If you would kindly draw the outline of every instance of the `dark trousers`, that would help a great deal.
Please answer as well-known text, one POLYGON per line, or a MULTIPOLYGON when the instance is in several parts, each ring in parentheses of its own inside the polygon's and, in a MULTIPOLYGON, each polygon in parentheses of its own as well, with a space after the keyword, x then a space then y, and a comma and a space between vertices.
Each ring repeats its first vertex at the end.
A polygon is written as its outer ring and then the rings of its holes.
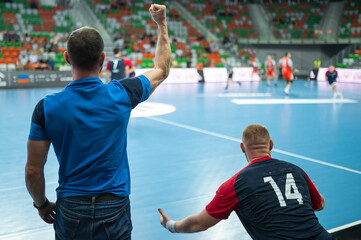
POLYGON ((129 197, 118 197, 114 199, 97 201, 97 197, 68 197, 66 198, 58 198, 56 204, 56 212, 54 226, 56 240, 66 240, 70 239, 87 240, 126 240, 130 240, 132 227, 130 212, 130 206, 129 197))
POLYGON ((317 76, 318 76, 319 69, 313 69, 314 77, 313 81, 314 80, 317 80, 317 76))

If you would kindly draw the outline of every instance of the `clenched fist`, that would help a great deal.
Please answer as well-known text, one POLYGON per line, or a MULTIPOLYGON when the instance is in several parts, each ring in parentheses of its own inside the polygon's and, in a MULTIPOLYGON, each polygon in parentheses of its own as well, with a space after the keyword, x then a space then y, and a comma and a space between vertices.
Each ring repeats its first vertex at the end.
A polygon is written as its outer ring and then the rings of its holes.
POLYGON ((153 19, 158 25, 165 24, 166 22, 166 6, 164 5, 152 4, 149 9, 149 11, 153 19))

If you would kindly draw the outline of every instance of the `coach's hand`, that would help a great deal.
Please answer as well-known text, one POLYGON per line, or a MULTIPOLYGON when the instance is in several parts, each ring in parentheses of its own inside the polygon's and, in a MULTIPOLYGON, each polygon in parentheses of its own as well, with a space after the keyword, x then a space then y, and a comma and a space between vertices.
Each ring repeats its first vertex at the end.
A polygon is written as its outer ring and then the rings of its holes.
POLYGON ((166 6, 164 5, 152 4, 149 9, 149 11, 154 21, 159 25, 164 24, 166 21, 166 6))
POLYGON ((50 224, 54 223, 54 220, 56 212, 55 213, 56 206, 55 202, 49 202, 49 205, 44 209, 38 210, 39 215, 46 223, 50 224))

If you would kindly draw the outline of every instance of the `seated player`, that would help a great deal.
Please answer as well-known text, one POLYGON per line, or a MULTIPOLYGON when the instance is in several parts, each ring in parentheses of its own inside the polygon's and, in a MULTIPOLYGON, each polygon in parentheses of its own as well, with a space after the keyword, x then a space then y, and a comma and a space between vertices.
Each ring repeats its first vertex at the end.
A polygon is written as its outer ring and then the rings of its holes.
POLYGON ((336 81, 338 77, 338 73, 335 68, 334 65, 330 65, 328 71, 326 73, 326 79, 329 86, 331 86, 332 89, 334 93, 333 98, 336 99, 338 95, 340 98, 344 98, 343 97, 342 93, 338 92, 337 89, 336 81))
POLYGON ((272 77, 274 81, 274 85, 277 86, 277 82, 275 80, 276 64, 275 62, 269 54, 265 63, 266 71, 267 82, 267 86, 270 86, 271 84, 271 80, 270 78, 272 77))
POLYGON ((293 63, 291 59, 291 54, 290 52, 286 52, 285 57, 284 57, 279 61, 279 65, 281 68, 283 77, 286 82, 286 86, 284 90, 284 91, 288 96, 289 94, 290 88, 292 84, 292 82, 294 78, 292 71, 293 69, 293 63))
POLYGON ((270 157, 273 144, 267 129, 263 125, 254 124, 247 127, 243 132, 241 148, 245 155, 249 164, 219 187, 213 200, 199 213, 188 217, 180 221, 174 221, 164 213, 162 209, 158 209, 161 215, 160 220, 163 226, 173 233, 192 233, 206 230, 224 219, 228 218, 232 211, 235 211, 250 236, 255 239, 332 239, 331 235, 321 226, 314 212, 322 210, 325 206, 325 199, 318 191, 315 184, 302 169, 293 164, 270 157))

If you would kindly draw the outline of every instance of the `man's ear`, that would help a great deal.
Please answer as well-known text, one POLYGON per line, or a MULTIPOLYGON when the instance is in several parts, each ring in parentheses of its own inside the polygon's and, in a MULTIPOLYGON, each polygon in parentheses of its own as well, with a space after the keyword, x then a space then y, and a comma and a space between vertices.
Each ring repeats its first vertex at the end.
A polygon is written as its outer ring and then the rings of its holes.
POLYGON ((68 51, 64 51, 63 56, 66 62, 70 65, 71 65, 68 53, 66 52, 68 51))
POLYGON ((104 62, 105 58, 105 52, 102 52, 99 60, 99 66, 102 67, 103 67, 104 62))
POLYGON ((245 146, 243 142, 241 142, 240 145, 241 148, 243 153, 245 153, 245 146))
POLYGON ((273 143, 274 145, 273 140, 270 140, 269 148, 270 152, 273 148, 273 143))

